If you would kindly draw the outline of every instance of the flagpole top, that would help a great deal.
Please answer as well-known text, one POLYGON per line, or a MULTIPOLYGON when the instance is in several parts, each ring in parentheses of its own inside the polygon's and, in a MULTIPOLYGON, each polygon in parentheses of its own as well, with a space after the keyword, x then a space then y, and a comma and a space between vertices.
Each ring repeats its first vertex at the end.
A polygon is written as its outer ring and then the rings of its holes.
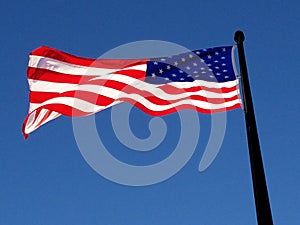
POLYGON ((243 43, 243 42, 245 39, 244 33, 240 30, 239 30, 235 32, 234 39, 237 44, 239 44, 243 43))

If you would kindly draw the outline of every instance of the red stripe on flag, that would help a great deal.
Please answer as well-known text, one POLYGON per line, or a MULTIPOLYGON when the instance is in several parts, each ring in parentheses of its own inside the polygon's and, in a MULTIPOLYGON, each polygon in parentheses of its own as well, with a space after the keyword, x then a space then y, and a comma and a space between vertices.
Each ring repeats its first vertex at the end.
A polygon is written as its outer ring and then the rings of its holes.
POLYGON ((161 89, 167 93, 174 94, 179 94, 189 92, 193 92, 202 91, 200 90, 211 92, 223 94, 228 93, 234 91, 236 91, 238 87, 237 85, 233 87, 225 88, 227 87, 214 88, 203 86, 197 86, 189 88, 181 88, 175 87, 171 85, 167 84, 164 85, 159 88, 161 89))
POLYGON ((206 109, 200 108, 190 104, 183 104, 166 110, 160 111, 154 111, 149 109, 140 103, 132 100, 133 99, 121 99, 137 107, 146 113, 152 116, 162 116, 173 113, 178 111, 187 109, 192 110, 205 114, 209 114, 222 112, 238 108, 242 108, 240 104, 234 104, 233 106, 221 108, 219 109, 206 109))
POLYGON ((65 52, 48 47, 44 46, 41 46, 30 53, 30 55, 33 55, 42 56, 58 60, 63 62, 84 66, 91 66, 100 68, 115 69, 119 69, 132 66, 134 65, 138 65, 147 61, 149 61, 150 60, 146 58, 144 59, 96 59, 79 57, 74 55, 69 54, 65 52))

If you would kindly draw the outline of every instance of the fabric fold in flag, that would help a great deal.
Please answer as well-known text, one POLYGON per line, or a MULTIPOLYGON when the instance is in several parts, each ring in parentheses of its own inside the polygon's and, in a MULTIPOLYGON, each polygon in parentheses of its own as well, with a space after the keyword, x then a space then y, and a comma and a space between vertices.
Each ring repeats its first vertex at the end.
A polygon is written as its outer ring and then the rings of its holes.
POLYGON ((201 113, 217 113, 241 107, 241 102, 233 54, 235 46, 226 46, 192 51, 166 57, 137 59, 94 59, 78 57, 49 47, 42 46, 33 51, 29 56, 27 75, 29 86, 29 112, 23 123, 23 133, 25 138, 32 132, 44 124, 62 115, 75 117, 91 115, 121 102, 127 102, 137 107, 146 113, 153 116, 161 116, 185 109, 195 110, 201 113))

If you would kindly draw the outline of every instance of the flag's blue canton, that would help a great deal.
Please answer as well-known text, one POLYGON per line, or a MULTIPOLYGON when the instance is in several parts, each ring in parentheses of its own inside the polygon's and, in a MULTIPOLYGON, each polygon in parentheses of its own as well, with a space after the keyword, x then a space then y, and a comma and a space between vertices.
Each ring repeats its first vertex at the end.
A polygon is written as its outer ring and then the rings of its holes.
POLYGON ((221 47, 206 49, 198 50, 190 52, 184 53, 178 55, 166 57, 156 58, 151 59, 147 64, 146 78, 145 81, 151 83, 156 84, 160 84, 172 82, 191 82, 195 80, 202 80, 214 82, 222 82, 231 81, 236 79, 232 63, 232 45, 227 47, 221 47))

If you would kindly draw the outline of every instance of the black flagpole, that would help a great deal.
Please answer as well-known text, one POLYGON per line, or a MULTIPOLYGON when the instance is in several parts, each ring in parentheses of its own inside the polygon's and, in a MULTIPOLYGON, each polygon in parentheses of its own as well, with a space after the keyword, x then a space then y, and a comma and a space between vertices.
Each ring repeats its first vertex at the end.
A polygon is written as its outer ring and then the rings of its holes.
POLYGON ((241 78, 242 80, 242 87, 244 107, 248 142, 249 154, 250 158, 251 170, 254 193, 255 202, 256 210, 256 214, 258 225, 273 225, 272 215, 270 205, 264 170, 260 147, 255 118, 254 110, 249 82, 245 56, 243 43, 245 39, 245 37, 242 31, 236 31, 235 34, 234 39, 237 44, 241 78))

